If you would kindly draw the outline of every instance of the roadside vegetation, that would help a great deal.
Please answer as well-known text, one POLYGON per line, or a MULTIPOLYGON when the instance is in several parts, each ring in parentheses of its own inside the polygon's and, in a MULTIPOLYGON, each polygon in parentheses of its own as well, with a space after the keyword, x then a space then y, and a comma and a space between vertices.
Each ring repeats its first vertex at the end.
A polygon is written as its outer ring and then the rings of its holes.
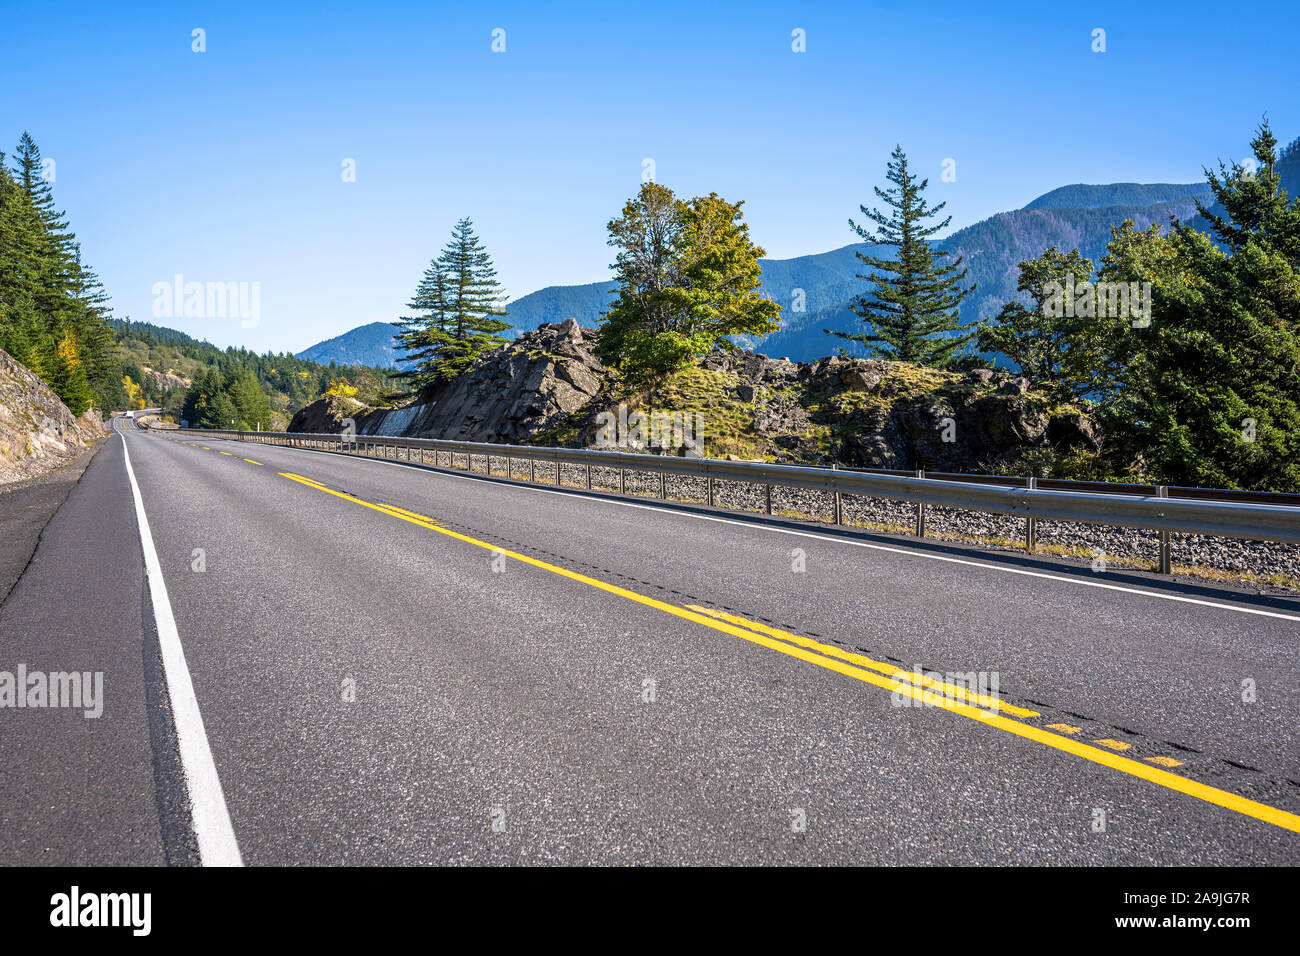
MULTIPOLYGON (((1106 252, 1096 264, 1075 249, 1050 248, 1019 265, 1018 298, 978 323, 961 325, 957 308, 974 290, 960 257, 951 262, 929 240, 949 224, 924 197, 927 182, 910 172, 904 150, 896 148, 886 168, 890 188, 875 190, 886 210, 860 207, 875 232, 850 220, 852 230, 893 255, 859 255, 867 288, 851 306, 864 322, 860 333, 830 332, 864 347, 868 357, 899 361, 932 371, 965 372, 997 365, 1017 370, 1048 415, 1080 411, 1098 426, 1097 447, 1057 453, 1037 447, 997 469, 1045 476, 1300 492, 1300 199, 1287 195, 1277 166, 1300 152, 1300 139, 1282 152, 1265 120, 1250 143, 1253 159, 1205 170, 1208 201, 1195 200, 1196 223, 1174 220, 1139 231, 1131 220, 1113 224, 1106 252)), ((747 440, 745 424, 725 386, 709 398, 700 394, 698 368, 709 350, 734 350, 733 337, 769 332, 779 323, 779 307, 761 292, 757 248, 740 221, 740 208, 713 195, 684 202, 652 182, 609 224, 619 288, 600 326, 599 354, 619 374, 633 404, 712 408, 725 446, 762 455, 762 442, 747 440)), ((828 401, 874 401, 870 396, 853 395, 828 401)))

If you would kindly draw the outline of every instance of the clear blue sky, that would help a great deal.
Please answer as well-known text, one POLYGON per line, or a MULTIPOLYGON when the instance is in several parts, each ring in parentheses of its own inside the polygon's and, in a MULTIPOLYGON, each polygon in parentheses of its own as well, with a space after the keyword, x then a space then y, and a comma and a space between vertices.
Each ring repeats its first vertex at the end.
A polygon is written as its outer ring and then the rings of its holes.
POLYGON ((605 224, 639 187, 643 158, 654 158, 658 180, 685 195, 714 191, 745 203, 752 236, 775 258, 826 251, 854 240, 845 222, 881 181, 889 151, 900 142, 961 227, 1071 182, 1191 182, 1216 158, 1243 158, 1250 132, 1265 111, 1284 143, 1300 135, 1300 4, 1097 3, 630 3, 614 9, 595 3, 73 3, 2 0, 0 147, 10 152, 24 128, 56 164, 55 193, 122 315, 151 321, 152 285, 182 272, 187 280, 260 282, 261 325, 245 330, 236 318, 161 321, 219 344, 296 351, 363 323, 397 317, 424 268, 459 216, 472 216, 512 299, 545 286, 608 278, 605 224), (191 52, 193 28, 206 30, 207 53, 191 52), (956 159, 956 182, 940 182, 943 159, 956 159), (1092 53, 1092 30, 1106 29, 1106 53, 1092 53), (357 182, 341 181, 343 159, 356 159, 357 182), (506 30, 506 52, 491 52, 493 28, 506 30), (793 29, 806 31, 806 53, 791 52, 793 29))

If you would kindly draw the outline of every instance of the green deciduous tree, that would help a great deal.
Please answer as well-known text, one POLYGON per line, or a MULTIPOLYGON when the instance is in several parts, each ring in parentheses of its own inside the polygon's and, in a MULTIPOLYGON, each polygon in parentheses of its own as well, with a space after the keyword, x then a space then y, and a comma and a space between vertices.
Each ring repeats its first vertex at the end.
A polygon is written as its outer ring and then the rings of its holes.
POLYGON ((858 253, 859 259, 873 271, 859 277, 875 283, 872 292, 857 297, 849 307, 864 320, 869 330, 860 334, 826 330, 830 334, 860 343, 881 357, 932 366, 943 366, 957 358, 973 333, 962 334, 958 306, 976 288, 961 286, 967 274, 961 257, 950 263, 943 262, 950 253, 932 246, 929 238, 949 226, 950 216, 935 224, 928 224, 947 204, 930 207, 922 195, 928 184, 910 172, 902 146, 896 146, 886 171, 890 189, 875 188, 876 195, 888 206, 887 212, 860 206, 861 213, 877 225, 874 230, 849 220, 850 227, 863 239, 898 250, 894 259, 858 253))
POLYGON ((54 353, 49 363, 51 387, 74 416, 80 416, 90 407, 93 397, 78 350, 76 341, 71 332, 66 332, 55 346, 54 353))
POLYGON ((1056 314, 1047 306, 1055 293, 1048 288, 1052 283, 1064 284, 1067 280, 1080 284, 1091 281, 1094 264, 1076 249, 1064 254, 1052 246, 1035 258, 1019 263, 1018 290, 1029 298, 1029 304, 1019 301, 1007 302, 995 317, 979 324, 975 341, 981 351, 1000 353, 1011 359, 1025 376, 1037 384, 1057 385, 1076 394, 1090 390, 1096 381, 1086 353, 1084 323, 1093 321, 1068 314, 1056 314))
POLYGON ((647 182, 624 208, 621 216, 608 224, 609 244, 618 250, 613 268, 619 284, 615 302, 602 319, 599 353, 606 362, 621 368, 634 382, 649 383, 718 347, 730 347, 729 335, 763 335, 779 328, 780 306, 761 294, 761 258, 766 252, 751 241, 742 211, 743 201, 732 204, 715 194, 683 201, 662 185, 647 182))

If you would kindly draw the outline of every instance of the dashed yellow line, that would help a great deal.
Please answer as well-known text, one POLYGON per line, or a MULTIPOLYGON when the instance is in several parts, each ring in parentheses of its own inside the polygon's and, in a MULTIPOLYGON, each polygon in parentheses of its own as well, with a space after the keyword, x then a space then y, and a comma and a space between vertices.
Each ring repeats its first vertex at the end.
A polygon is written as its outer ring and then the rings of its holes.
POLYGON ((1132 744, 1108 738, 1101 738, 1092 742, 1116 751, 1123 751, 1131 748, 1132 744))
POLYGON ((1038 712, 1015 706, 999 699, 975 692, 965 686, 935 679, 903 670, 895 665, 875 661, 862 655, 851 652, 745 618, 696 605, 687 605, 688 609, 817 651, 884 674, 892 678, 941 692, 948 696, 980 707, 991 708, 1021 717, 1037 717, 1038 712))
POLYGON ((1040 744, 1299 834, 1300 816, 1196 781, 1006 716, 874 672, 841 659, 694 611, 518 553, 437 525, 434 521, 397 508, 373 503, 293 473, 278 473, 283 477, 322 492, 532 566, 640 604, 876 686, 1040 744))
POLYGON ((247 462, 251 463, 255 465, 262 466, 263 463, 255 461, 251 459, 244 458, 243 460, 247 462))
POLYGON ((1047 724, 1046 726, 1050 729, 1067 734, 1077 734, 1081 732, 1081 728, 1062 723, 1047 724))
POLYGON ((1177 760, 1166 756, 1154 756, 1143 758, 1148 762, 1166 767, 1175 767, 1183 765, 1182 761, 1177 760))

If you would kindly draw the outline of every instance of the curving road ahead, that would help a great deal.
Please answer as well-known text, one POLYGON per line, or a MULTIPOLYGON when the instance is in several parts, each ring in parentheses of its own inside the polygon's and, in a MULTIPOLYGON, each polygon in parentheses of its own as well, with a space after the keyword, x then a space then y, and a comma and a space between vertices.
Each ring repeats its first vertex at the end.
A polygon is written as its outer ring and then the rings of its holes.
POLYGON ((1300 600, 916 540, 475 476, 427 467, 136 429, 123 420, 49 524, 27 569, 0 610, 0 668, 103 671, 106 703, 98 720, 65 710, 0 710, 0 863, 514 863, 1295 864, 1300 861, 1300 600), (983 698, 961 690, 954 675, 975 672, 983 698), (152 541, 142 542, 133 478, 152 541), (150 549, 165 588, 148 584, 150 549))

